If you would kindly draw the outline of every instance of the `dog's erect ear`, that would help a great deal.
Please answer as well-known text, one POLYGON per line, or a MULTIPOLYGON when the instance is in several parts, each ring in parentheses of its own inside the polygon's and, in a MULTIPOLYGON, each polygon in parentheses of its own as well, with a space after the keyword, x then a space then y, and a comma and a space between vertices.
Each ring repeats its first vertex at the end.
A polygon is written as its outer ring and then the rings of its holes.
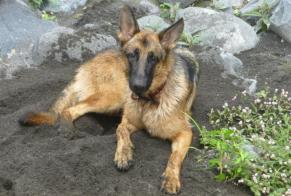
POLYGON ((121 9, 120 14, 120 25, 120 32, 118 33, 118 37, 122 44, 123 44, 131 39, 134 35, 140 31, 139 28, 138 24, 134 16, 133 12, 129 6, 126 5, 121 9))
POLYGON ((167 49, 171 49, 175 47, 176 43, 176 42, 179 38, 183 31, 184 27, 184 22, 183 18, 181 18, 175 23, 166 29, 160 32, 159 34, 160 42, 163 47, 167 49))

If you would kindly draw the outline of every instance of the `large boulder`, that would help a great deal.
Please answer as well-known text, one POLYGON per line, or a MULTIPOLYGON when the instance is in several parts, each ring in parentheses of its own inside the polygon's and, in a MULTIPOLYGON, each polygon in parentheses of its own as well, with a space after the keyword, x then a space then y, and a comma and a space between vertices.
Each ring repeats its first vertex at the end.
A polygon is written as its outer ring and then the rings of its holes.
POLYGON ((38 17, 36 15, 31 9, 18 1, 14 0, 2 0, 0 8, 0 46, 1 48, 0 55, 6 54, 13 49, 20 47, 26 46, 29 44, 33 43, 44 33, 49 31, 53 28, 57 26, 55 23, 48 21, 42 20, 38 17))
POLYGON ((158 32, 168 27, 170 25, 164 21, 164 19, 158 16, 154 15, 148 15, 150 16, 145 16, 140 18, 137 20, 140 27, 143 28, 147 28, 152 29, 158 32))
POLYGON ((196 2, 198 2, 198 0, 159 0, 160 3, 168 3, 172 4, 179 3, 181 8, 184 8, 194 4, 196 2))
POLYGON ((232 13, 233 11, 232 7, 238 8, 242 7, 244 2, 244 0, 213 0, 213 4, 216 9, 221 10, 222 10, 228 13, 232 13))
POLYGON ((291 43, 291 1, 289 0, 281 0, 280 2, 274 10, 270 19, 271 24, 270 29, 275 32, 283 38, 290 43, 291 43))
POLYGON ((20 67, 30 67, 31 61, 31 50, 38 39, 43 34, 49 31, 57 26, 55 23, 47 21, 41 20, 24 2, 15 0, 2 0, 0 4, 0 78, 11 77, 12 73, 20 67))
POLYGON ((221 48, 228 52, 233 53, 237 53, 254 48, 258 42, 258 38, 254 30, 251 26, 241 19, 235 16, 228 14, 215 11, 210 9, 204 8, 193 7, 189 7, 185 9, 178 10, 176 17, 176 21, 180 18, 184 18, 185 22, 185 31, 194 34, 200 35, 201 39, 203 45, 216 46, 221 48))
POLYGON ((159 14, 160 12, 159 6, 156 2, 148 0, 140 0, 140 2, 134 7, 137 9, 139 9, 147 14, 159 14))
MULTIPOLYGON (((127 4, 135 8, 136 9, 140 9, 140 11, 151 14, 155 14, 159 13, 159 9, 158 4, 156 1, 152 0, 113 0, 105 2, 98 0, 100 1, 95 1, 94 4, 114 3, 115 4, 117 8, 125 4, 127 4)), ((62 12, 69 13, 69 14, 76 10, 80 7, 84 7, 86 4, 87 0, 59 0, 57 1, 53 0, 49 0, 47 5, 44 8, 45 10, 55 12, 62 12)), ((90 3, 91 2, 87 3, 90 4, 90 3)))
POLYGON ((252 95, 256 92, 257 88, 257 80, 249 77, 245 72, 243 63, 239 58, 228 52, 224 51, 221 48, 203 47, 196 52, 196 55, 197 59, 202 66, 205 65, 209 65, 217 67, 219 67, 221 71, 221 77, 231 79, 233 85, 234 85, 242 89, 246 90, 247 93, 252 95))
POLYGON ((60 27, 57 23, 43 20, 27 5, 25 1, 19 0, 5 0, 1 2, 0 11, 0 79, 5 78, 11 78, 16 71, 23 68, 29 68, 34 67, 43 63, 46 61, 67 62, 81 62, 91 57, 99 51, 106 48, 116 46, 116 41, 112 36, 100 34, 97 33, 100 27, 97 25, 85 25, 76 30, 65 27, 60 27))
POLYGON ((58 1, 52 0, 47 1, 49 2, 47 6, 46 5, 45 10, 49 11, 58 12, 70 12, 76 10, 77 8, 86 4, 87 0, 56 0, 58 1))
POLYGON ((35 46, 34 50, 34 54, 33 58, 38 64, 47 60, 52 61, 62 62, 71 61, 81 62, 87 59, 95 54, 100 51, 107 48, 113 47, 117 45, 116 40, 112 36, 108 35, 98 34, 95 26, 88 25, 78 30, 74 30, 69 28, 61 27, 55 29, 47 33, 42 35, 35 46))

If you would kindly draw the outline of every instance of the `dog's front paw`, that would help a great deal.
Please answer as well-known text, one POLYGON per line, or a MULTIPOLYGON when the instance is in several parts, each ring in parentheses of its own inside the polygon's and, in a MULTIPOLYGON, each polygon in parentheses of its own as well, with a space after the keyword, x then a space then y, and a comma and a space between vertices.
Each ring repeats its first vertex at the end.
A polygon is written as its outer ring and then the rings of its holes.
POLYGON ((129 145, 128 147, 117 148, 115 155, 115 159, 114 160, 116 168, 120 171, 127 171, 133 164, 133 156, 132 149, 129 145))
POLYGON ((175 176, 176 175, 168 174, 165 173, 161 176, 162 180, 161 191, 165 192, 169 194, 175 194, 179 193, 181 186, 180 180, 179 177, 175 176))
POLYGON ((76 139, 84 137, 84 134, 83 134, 75 127, 73 123, 68 121, 64 119, 61 119, 60 122, 58 130, 59 134, 60 134, 64 137, 70 140, 76 139))

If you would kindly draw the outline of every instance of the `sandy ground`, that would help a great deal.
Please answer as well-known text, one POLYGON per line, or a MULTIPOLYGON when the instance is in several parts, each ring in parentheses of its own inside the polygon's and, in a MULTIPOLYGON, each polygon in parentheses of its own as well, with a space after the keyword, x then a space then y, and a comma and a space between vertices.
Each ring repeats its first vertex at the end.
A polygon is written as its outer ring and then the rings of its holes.
MULTIPOLYGON (((133 168, 124 174, 119 172, 114 168, 113 160, 116 144, 115 129, 119 121, 119 117, 109 117, 91 114, 84 116, 76 122, 76 126, 85 133, 86 137, 75 140, 67 140, 58 133, 58 126, 52 127, 45 126, 35 127, 20 127, 17 122, 19 116, 29 110, 46 110, 73 76, 75 70, 79 65, 75 63, 52 64, 48 62, 37 69, 24 70, 16 74, 14 79, 0 81, 0 196, 13 195, 19 196, 48 195, 66 195, 70 196, 79 195, 91 196, 96 195, 122 195, 126 196, 153 195, 164 195, 159 191, 160 181, 159 177, 164 169, 170 153, 170 143, 150 137, 145 133, 134 134, 133 141, 136 147, 135 152, 135 164, 133 168)), ((246 71, 250 76, 258 78, 258 88, 264 88, 266 81, 269 86, 291 90, 291 46, 286 43, 281 43, 281 39, 273 34, 269 33, 263 35, 257 48, 238 55, 246 67, 246 71)), ((243 90, 232 85, 230 79, 223 79, 221 75, 222 69, 209 64, 201 64, 201 77, 198 95, 193 108, 193 115, 200 124, 207 125, 207 114, 212 107, 216 108, 221 106, 225 101, 229 101, 234 95, 243 90)), ((197 168, 195 160, 198 152, 190 150, 184 164, 182 175, 183 185, 181 195, 251 195, 247 188, 227 183, 219 183, 215 181, 213 172, 197 168)), ((198 146, 198 136, 193 141, 193 145, 198 146)), ((112 27, 108 27, 112 33, 112 27)))

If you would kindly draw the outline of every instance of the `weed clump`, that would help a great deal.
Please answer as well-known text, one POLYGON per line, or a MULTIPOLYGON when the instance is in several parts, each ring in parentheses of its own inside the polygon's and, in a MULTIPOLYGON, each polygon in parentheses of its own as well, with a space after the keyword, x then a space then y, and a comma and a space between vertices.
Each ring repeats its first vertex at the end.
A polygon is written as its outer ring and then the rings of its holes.
POLYGON ((288 92, 283 89, 279 91, 277 89, 272 92, 269 89, 258 92, 254 97, 248 96, 245 91, 239 96, 235 96, 230 103, 225 103, 221 109, 212 109, 209 115, 210 123, 215 130, 211 131, 206 130, 206 128, 197 126, 201 133, 201 141, 205 146, 206 153, 211 155, 209 157, 209 166, 218 170, 216 178, 221 181, 230 180, 236 183, 242 183, 250 187, 250 188, 255 195, 267 194, 272 195, 288 195, 291 191, 291 149, 291 97, 288 97, 288 92), (243 103, 246 107, 236 104, 238 100, 243 103))

